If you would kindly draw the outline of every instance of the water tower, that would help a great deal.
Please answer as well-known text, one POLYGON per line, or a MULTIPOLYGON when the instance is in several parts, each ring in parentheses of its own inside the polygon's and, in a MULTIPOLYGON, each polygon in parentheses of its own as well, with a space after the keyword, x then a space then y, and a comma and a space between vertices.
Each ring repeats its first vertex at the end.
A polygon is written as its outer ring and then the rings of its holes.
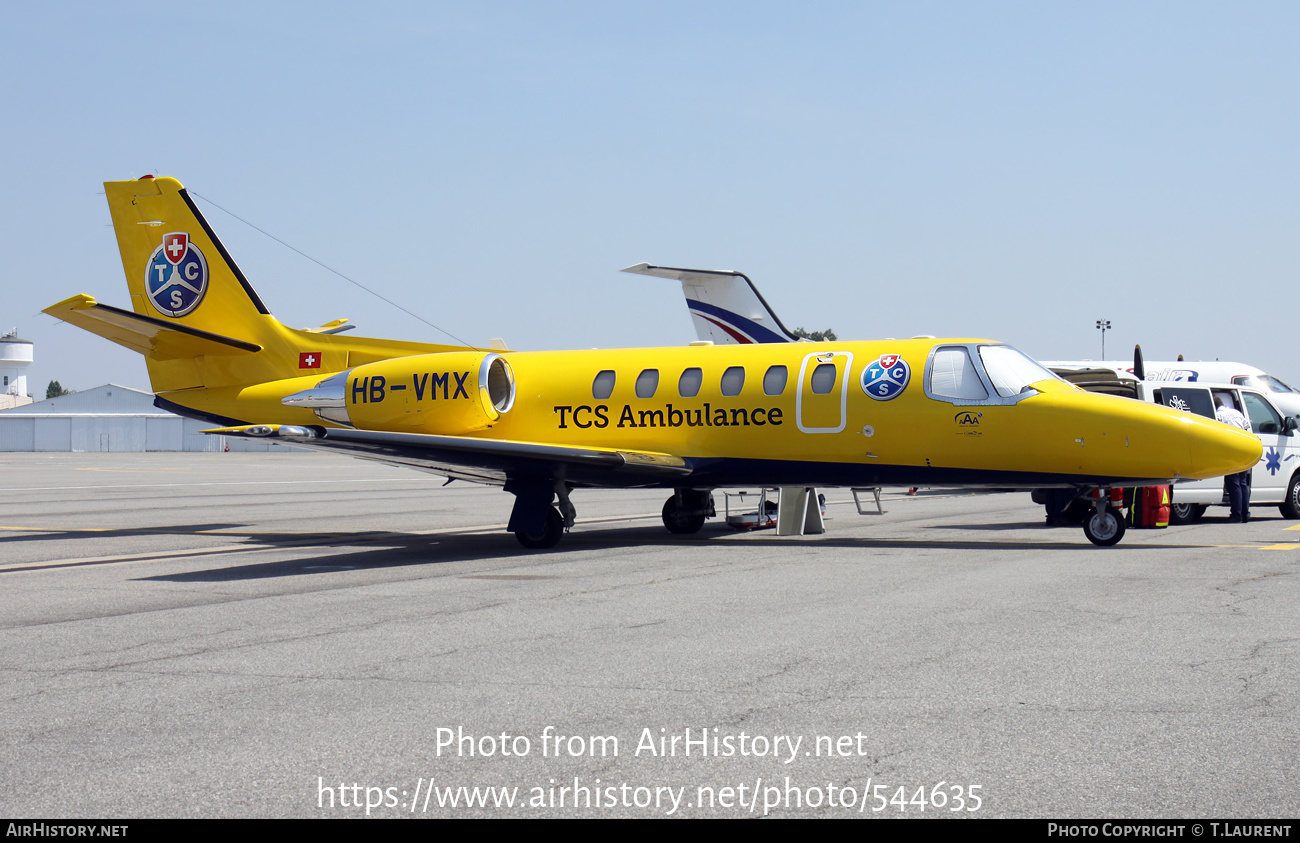
POLYGON ((18 338, 16 328, 0 336, 0 408, 14 407, 29 403, 26 369, 33 361, 33 342, 18 338))

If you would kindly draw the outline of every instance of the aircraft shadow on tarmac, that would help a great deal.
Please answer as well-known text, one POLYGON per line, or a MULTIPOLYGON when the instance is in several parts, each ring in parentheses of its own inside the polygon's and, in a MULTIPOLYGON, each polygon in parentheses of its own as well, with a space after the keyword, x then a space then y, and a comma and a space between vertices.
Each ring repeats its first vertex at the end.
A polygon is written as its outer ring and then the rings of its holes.
POLYGON ((190 525, 175 527, 82 529, 65 530, 32 528, 20 530, 14 529, 7 533, 0 533, 0 545, 15 542, 84 540, 122 538, 162 535, 186 535, 212 533, 239 535, 236 531, 247 525, 232 523, 216 523, 190 525))
MULTIPOLYGON (((669 536, 660 526, 630 526, 579 530, 568 535, 562 548, 540 554, 517 547, 509 534, 421 534, 374 532, 321 535, 260 533, 248 540, 258 542, 249 552, 303 548, 329 548, 328 552, 269 562, 209 567, 203 570, 138 578, 145 581, 188 582, 219 582, 338 573, 349 570, 395 568, 479 561, 508 562, 512 569, 522 562, 530 566, 546 565, 546 559, 577 558, 591 554, 606 554, 646 547, 681 550, 684 565, 694 561, 691 553, 707 548, 800 550, 807 554, 818 549, 879 550, 970 550, 1040 552, 1046 550, 1097 550, 1072 533, 1060 532, 1060 540, 1042 541, 875 539, 869 537, 817 538, 778 537, 769 532, 738 533, 720 526, 691 537, 669 536)), ((1104 552, 1115 553, 1123 548, 1108 548, 1104 552)), ((1023 529, 1025 525, 1012 525, 1007 529, 1023 529)), ((484 569, 486 575, 500 566, 484 569)), ((1163 546, 1144 544, 1143 549, 1163 546)))

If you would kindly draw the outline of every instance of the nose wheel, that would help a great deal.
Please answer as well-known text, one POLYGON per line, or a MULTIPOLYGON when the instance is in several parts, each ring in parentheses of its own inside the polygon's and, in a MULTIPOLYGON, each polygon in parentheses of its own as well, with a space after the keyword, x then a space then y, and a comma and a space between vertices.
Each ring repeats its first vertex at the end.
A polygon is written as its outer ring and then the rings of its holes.
POLYGON ((1112 546, 1118 543, 1124 535, 1126 530, 1126 523, 1120 510, 1106 506, 1104 499, 1097 508, 1084 518, 1083 527, 1085 535, 1093 544, 1100 546, 1112 546))

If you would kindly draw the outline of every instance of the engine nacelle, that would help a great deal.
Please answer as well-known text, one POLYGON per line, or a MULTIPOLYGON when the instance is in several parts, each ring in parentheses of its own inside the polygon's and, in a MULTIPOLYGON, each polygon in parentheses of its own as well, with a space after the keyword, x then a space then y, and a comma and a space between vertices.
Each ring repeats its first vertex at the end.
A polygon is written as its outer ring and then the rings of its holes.
POLYGON ((312 407, 323 418, 360 429, 447 435, 460 435, 488 428, 510 410, 515 398, 514 374, 506 359, 497 353, 465 351, 408 356, 362 365, 324 380, 313 389, 284 398, 284 404, 312 407))

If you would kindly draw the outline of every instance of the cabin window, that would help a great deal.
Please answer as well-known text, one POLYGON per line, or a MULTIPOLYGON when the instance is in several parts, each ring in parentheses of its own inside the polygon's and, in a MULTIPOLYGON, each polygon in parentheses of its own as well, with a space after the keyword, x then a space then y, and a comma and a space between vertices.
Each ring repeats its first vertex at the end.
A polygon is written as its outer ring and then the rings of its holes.
POLYGON ((723 396, 730 397, 738 396, 742 390, 745 378, 745 369, 740 366, 734 366, 728 368, 724 373, 721 380, 721 391, 723 396))
POLYGON ((776 396, 782 394, 785 388, 788 378, 788 371, 786 366, 782 365, 775 365, 768 368, 764 376, 763 385, 765 395, 770 396, 776 396))
POLYGON ((988 398, 988 392, 981 381, 970 356, 968 349, 964 347, 943 347, 934 352, 931 370, 929 390, 934 397, 964 400, 982 400, 988 398))
POLYGON ((597 374, 594 380, 592 389, 593 397, 597 400, 607 400, 612 394, 617 376, 613 370, 603 370, 597 374))
POLYGON ((697 396, 702 386, 702 370, 696 367, 692 367, 685 370, 680 377, 679 382, 679 395, 684 398, 692 398, 697 396))
POLYGON ((810 379, 810 386, 813 394, 824 395, 830 393, 834 388, 836 380, 836 366, 832 363, 822 363, 815 368, 810 379))
POLYGON ((636 381, 635 388, 636 397, 645 399, 654 397, 657 387, 659 379, 659 371, 656 369, 646 369, 641 372, 636 381))
POLYGON ((1165 406, 1182 411, 1196 414, 1211 419, 1215 418, 1215 410, 1213 401, 1207 389, 1191 386, 1171 385, 1155 390, 1156 401, 1165 406))

